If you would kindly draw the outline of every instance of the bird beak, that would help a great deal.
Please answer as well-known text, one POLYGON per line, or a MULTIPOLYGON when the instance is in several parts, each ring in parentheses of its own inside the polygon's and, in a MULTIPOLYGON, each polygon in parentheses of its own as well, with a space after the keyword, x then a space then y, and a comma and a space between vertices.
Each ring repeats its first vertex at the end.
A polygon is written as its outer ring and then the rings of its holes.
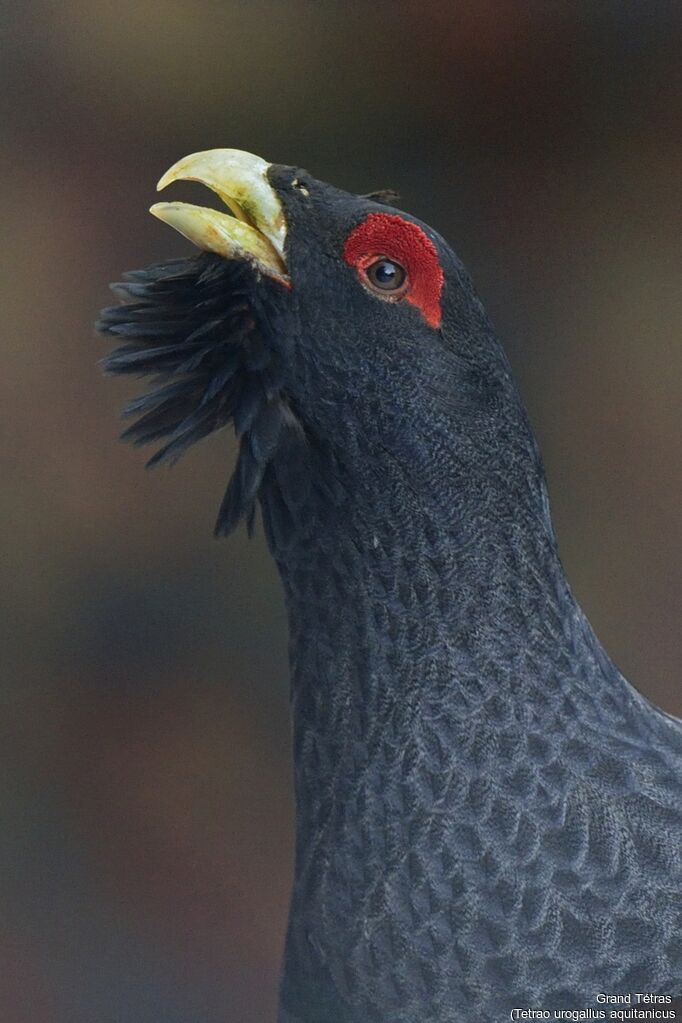
POLYGON ((254 263, 260 271, 288 286, 289 282, 284 255, 286 224, 281 202, 267 179, 268 163, 255 155, 232 149, 215 149, 193 154, 178 161, 162 176, 157 186, 158 192, 176 180, 197 181, 212 189, 227 206, 231 214, 182 202, 163 202, 153 205, 150 210, 152 214, 178 231, 201 249, 215 253, 227 259, 247 259, 254 263))

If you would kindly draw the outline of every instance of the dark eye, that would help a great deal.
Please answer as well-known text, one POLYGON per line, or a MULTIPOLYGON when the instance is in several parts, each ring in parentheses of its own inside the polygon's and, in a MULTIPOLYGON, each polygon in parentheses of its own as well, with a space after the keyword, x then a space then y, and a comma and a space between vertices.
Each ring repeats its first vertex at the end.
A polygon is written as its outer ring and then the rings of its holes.
POLYGON ((383 292, 394 293, 403 289, 407 279, 407 273, 403 266, 393 260, 383 257, 368 265, 365 269, 365 274, 370 285, 374 288, 383 292))

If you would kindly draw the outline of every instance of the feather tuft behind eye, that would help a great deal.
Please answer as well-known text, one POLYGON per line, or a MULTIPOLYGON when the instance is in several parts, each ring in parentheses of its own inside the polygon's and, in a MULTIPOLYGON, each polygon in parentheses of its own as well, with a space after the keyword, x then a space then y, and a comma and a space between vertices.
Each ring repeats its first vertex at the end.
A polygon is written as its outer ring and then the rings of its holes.
POLYGON ((373 191, 364 195, 363 198, 380 204, 394 207, 398 205, 400 201, 400 194, 396 191, 390 188, 386 188, 373 191))
POLYGON ((97 325, 98 332, 124 342, 102 360, 105 373, 152 377, 152 390, 130 401, 122 413, 135 421, 121 436, 136 445, 160 443, 147 466, 175 462, 196 442, 231 423, 240 441, 238 458, 219 511, 215 534, 227 535, 244 516, 252 530, 256 500, 267 466, 275 453, 283 431, 296 422, 281 393, 281 363, 269 341, 268 331, 275 328, 276 313, 264 307, 262 294, 257 312, 253 309, 253 274, 249 266, 204 253, 190 259, 174 260, 127 274, 111 289, 126 301, 103 310, 97 325))

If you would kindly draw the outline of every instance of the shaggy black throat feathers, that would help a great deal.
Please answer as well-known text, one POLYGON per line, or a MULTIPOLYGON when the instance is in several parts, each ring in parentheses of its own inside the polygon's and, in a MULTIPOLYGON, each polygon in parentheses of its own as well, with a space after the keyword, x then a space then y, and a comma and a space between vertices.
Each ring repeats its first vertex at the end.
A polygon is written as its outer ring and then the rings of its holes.
POLYGON ((280 1023, 494 1023, 515 1007, 594 1009, 598 992, 676 994, 682 991, 682 727, 646 702, 612 666, 572 596, 557 555, 541 460, 506 360, 462 266, 440 235, 377 196, 350 196, 289 167, 270 166, 266 176, 286 221, 285 274, 268 273, 245 253, 207 253, 129 274, 117 289, 128 301, 103 312, 99 329, 123 344, 104 361, 108 372, 153 376, 155 388, 127 408, 136 419, 125 435, 137 443, 161 442, 153 461, 176 458, 197 440, 230 423, 239 437, 239 455, 216 525, 225 534, 260 504, 266 537, 282 577, 289 619, 297 831, 296 865, 281 993, 280 1023), (401 287, 379 294, 389 276, 401 287))

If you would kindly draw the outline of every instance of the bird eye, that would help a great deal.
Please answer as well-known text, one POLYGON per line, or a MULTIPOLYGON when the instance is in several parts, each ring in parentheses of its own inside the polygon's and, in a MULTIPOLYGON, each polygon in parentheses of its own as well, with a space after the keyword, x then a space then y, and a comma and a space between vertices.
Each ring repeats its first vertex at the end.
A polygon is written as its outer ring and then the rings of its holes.
POLYGON ((407 283, 407 274, 405 268, 395 261, 382 257, 366 267, 364 271, 367 281, 372 288, 383 293, 390 293, 394 297, 398 297, 397 293, 405 291, 407 283))
POLYGON ((377 298, 387 303, 396 303, 404 301, 419 310, 426 323, 434 329, 440 328, 442 318, 441 301, 444 279, 438 251, 432 240, 423 228, 397 213, 371 212, 351 230, 344 243, 343 261, 354 269, 361 284, 377 298))

